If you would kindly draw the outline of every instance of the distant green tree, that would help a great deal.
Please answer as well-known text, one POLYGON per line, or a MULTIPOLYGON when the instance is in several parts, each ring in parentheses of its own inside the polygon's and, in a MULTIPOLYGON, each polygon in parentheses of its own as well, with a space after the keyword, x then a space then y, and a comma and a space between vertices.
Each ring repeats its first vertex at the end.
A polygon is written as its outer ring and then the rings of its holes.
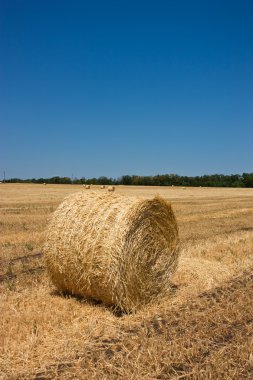
MULTIPOLYGON (((117 185, 121 184, 126 185, 161 186, 197 186, 220 187, 253 187, 253 173, 243 173, 242 175, 236 174, 226 175, 220 174, 206 175, 193 177, 181 176, 174 174, 166 174, 150 176, 125 175, 117 179, 109 178, 102 176, 98 178, 93 178, 87 179, 83 177, 79 179, 75 178, 73 181, 74 184, 85 184, 83 183, 98 185, 109 184, 107 185, 113 184, 117 185)), ((6 179, 5 182, 14 183, 42 183, 65 184, 71 184, 72 182, 69 177, 62 177, 56 176, 49 178, 42 178, 22 179, 16 178, 6 179)))
POLYGON ((120 180, 122 185, 132 185, 132 177, 128 175, 125 175, 121 177, 120 180))
POLYGON ((107 185, 111 183, 111 179, 109 179, 105 176, 102 176, 97 179, 97 184, 102 185, 107 185))
POLYGON ((250 188, 248 187, 253 187, 253 173, 243 173, 242 178, 243 183, 245 187, 250 188))

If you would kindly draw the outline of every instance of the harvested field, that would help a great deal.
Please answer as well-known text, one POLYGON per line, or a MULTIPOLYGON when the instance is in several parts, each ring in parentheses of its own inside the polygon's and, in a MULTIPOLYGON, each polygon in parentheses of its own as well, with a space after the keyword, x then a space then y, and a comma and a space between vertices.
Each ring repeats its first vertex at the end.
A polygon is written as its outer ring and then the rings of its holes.
MULTIPOLYGON (((171 202, 178 222, 181 245, 181 253, 177 270, 171 280, 173 285, 170 294, 157 303, 150 304, 134 314, 120 314, 101 303, 81 298, 60 295, 48 279, 41 250, 44 239, 44 233, 51 214, 66 195, 82 190, 82 186, 66 185, 2 184, 0 191, 0 294, 1 309, 0 330, 0 379, 205 379, 253 379, 253 189, 184 188, 176 187, 132 187, 116 186, 115 194, 125 194, 139 198, 151 198, 158 194, 171 202)), ((100 187, 92 186, 93 190, 104 192, 100 187)))

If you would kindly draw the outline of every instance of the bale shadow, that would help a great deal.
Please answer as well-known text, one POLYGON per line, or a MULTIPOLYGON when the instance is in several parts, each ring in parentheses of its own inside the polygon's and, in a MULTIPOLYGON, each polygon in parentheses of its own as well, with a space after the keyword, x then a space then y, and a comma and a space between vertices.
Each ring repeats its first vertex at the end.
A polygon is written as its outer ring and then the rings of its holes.
POLYGON ((130 313, 125 312, 113 305, 108 305, 104 303, 103 302, 103 301, 83 296, 72 294, 67 292, 63 292, 56 289, 52 291, 51 290, 50 295, 67 299, 73 299, 79 303, 88 305, 94 307, 98 307, 102 309, 105 309, 112 313, 115 317, 120 318, 130 314, 130 313))
MULTIPOLYGON (((118 318, 122 318, 122 317, 135 314, 135 312, 127 312, 122 310, 118 307, 114 305, 108 305, 103 302, 103 301, 88 297, 77 295, 68 292, 64 292, 56 289, 52 291, 51 290, 50 295, 67 299, 73 299, 79 303, 88 305, 93 307, 97 307, 105 309, 111 313, 116 317, 118 318)), ((171 283, 169 283, 169 290, 170 288, 169 295, 170 297, 174 296, 179 289, 180 288, 177 284, 171 283)))

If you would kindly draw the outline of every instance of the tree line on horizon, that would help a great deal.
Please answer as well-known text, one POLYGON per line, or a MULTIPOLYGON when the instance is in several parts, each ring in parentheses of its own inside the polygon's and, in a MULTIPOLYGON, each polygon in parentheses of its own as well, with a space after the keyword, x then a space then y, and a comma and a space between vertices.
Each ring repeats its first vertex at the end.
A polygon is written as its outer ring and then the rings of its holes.
POLYGON ((116 179, 103 176, 96 178, 88 178, 83 177, 79 179, 75 178, 55 176, 50 178, 40 178, 24 179, 14 178, 3 180, 7 183, 35 183, 58 184, 83 184, 106 185, 124 185, 147 186, 170 186, 213 187, 244 187, 249 188, 253 187, 253 173, 245 173, 241 174, 233 174, 229 175, 217 174, 198 176, 182 176, 175 174, 167 174, 151 176, 124 175, 116 179))

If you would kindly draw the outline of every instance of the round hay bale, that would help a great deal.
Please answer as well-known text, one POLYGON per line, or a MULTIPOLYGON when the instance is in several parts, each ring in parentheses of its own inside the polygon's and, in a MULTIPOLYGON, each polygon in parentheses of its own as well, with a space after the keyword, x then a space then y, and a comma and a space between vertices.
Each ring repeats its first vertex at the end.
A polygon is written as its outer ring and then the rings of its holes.
POLYGON ((109 192, 114 192, 115 190, 115 186, 109 186, 108 189, 109 192))
POLYGON ((100 188, 101 189, 105 189, 105 185, 101 185, 100 188))
POLYGON ((90 189, 90 185, 85 185, 85 189, 90 189))
POLYGON ((64 292, 100 300, 109 305, 113 305, 127 312, 133 311, 150 302, 170 292, 170 277, 177 265, 179 248, 178 228, 171 204, 159 197, 143 200, 133 197, 126 197, 116 194, 96 192, 87 193, 79 192, 67 197, 54 213, 48 229, 44 250, 46 263, 50 277, 57 288, 64 292))

